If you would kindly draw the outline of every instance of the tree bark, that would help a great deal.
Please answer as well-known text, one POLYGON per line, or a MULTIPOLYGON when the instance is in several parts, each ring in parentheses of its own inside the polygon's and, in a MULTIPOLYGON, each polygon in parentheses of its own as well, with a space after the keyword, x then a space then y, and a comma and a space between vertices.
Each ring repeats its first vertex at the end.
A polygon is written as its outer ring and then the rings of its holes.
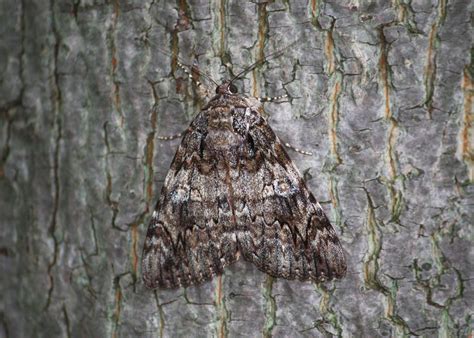
MULTIPOLYGON (((2 337, 60 336, 65 337, 167 337, 188 336, 303 337, 344 336, 367 337, 419 335, 447 337, 472 335, 473 271, 473 84, 471 4, 468 0, 350 2, 344 1, 212 1, 198 0, 162 1, 4 1, 0 3, 0 197, 1 230, 0 255, 1 278, 0 333, 2 337), (179 141, 161 141, 156 138, 183 131, 206 100, 176 65, 177 58, 197 67, 219 82, 274 51, 282 51, 238 82, 240 92, 258 96, 290 95, 289 102, 264 104, 271 125, 282 140, 314 153, 312 157, 289 151, 340 235, 348 260, 348 273, 345 279, 320 285, 271 278, 243 260, 227 269, 223 276, 201 286, 167 291, 145 289, 141 279, 140 259, 145 232, 165 176, 179 141)), ((201 80, 213 91, 212 81, 201 80)))

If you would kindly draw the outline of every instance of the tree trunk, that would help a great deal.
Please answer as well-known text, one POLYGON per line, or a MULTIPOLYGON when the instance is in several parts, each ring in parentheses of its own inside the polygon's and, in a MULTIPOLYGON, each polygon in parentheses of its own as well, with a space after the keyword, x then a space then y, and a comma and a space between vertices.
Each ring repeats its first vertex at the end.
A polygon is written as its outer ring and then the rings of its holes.
MULTIPOLYGON (((357 1, 207 1, 203 0, 157 1, 25 1, 3 0, 0 5, 1 32, 0 45, 0 156, 1 272, 0 337, 60 336, 65 337, 208 337, 303 337, 342 336, 369 337, 418 335, 448 337, 472 335, 473 271, 473 92, 471 51, 470 0, 380 1, 369 4, 357 1), (271 278, 242 260, 211 282, 182 290, 146 290, 141 279, 140 259, 146 229, 165 176, 179 141, 162 141, 156 138, 182 132, 207 99, 176 65, 177 58, 200 69, 219 82, 274 51, 281 51, 237 83, 241 92, 257 96, 290 95, 288 102, 264 104, 271 125, 283 141, 314 153, 311 157, 288 151, 331 220, 342 241, 348 261, 348 273, 345 279, 320 285, 271 278)), ((199 79, 212 90, 214 85, 203 76, 199 79)))

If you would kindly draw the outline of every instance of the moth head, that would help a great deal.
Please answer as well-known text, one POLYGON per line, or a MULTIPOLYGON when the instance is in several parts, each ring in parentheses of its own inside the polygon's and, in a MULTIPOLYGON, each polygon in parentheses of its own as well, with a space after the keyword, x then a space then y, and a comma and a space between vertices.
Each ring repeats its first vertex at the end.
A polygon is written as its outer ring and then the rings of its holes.
POLYGON ((233 81, 226 80, 228 81, 225 81, 220 85, 216 87, 216 94, 228 94, 233 95, 238 93, 238 89, 237 88, 232 82, 233 81))

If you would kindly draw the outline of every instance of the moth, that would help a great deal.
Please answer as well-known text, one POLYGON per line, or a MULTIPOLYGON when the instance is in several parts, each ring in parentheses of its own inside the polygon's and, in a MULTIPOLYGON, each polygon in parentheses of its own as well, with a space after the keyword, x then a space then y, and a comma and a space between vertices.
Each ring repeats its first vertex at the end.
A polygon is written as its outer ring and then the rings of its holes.
POLYGON ((215 94, 194 119, 183 136, 163 185, 160 196, 150 222, 144 244, 142 259, 142 271, 144 284, 150 288, 176 288, 199 284, 223 273, 225 267, 237 261, 240 256, 271 276, 304 281, 320 282, 345 276, 346 262, 340 242, 331 224, 280 141, 263 116, 263 107, 259 99, 239 94, 234 82, 237 77, 216 86, 215 94))

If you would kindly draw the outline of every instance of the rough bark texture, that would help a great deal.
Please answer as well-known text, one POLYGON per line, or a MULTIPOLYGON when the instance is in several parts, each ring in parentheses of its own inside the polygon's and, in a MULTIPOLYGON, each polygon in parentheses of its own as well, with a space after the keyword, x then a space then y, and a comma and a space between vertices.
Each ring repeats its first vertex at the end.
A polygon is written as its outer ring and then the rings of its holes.
POLYGON ((0 337, 54 336, 95 337, 159 336, 276 337, 350 336, 467 336, 472 333, 473 274, 473 137, 470 0, 382 1, 278 1, 272 2, 184 0, 174 1, 31 1, 3 0, 0 4, 0 202, 1 226, 0 259, 0 337), (199 287, 166 291, 150 291, 143 286, 139 264, 147 223, 178 142, 159 142, 157 135, 169 135, 184 130, 202 102, 182 71, 175 68, 177 55, 190 64, 195 63, 218 81, 265 55, 290 45, 283 54, 253 71, 238 85, 250 95, 291 95, 291 102, 265 105, 272 125, 283 140, 314 153, 311 157, 290 153, 340 234, 348 259, 349 273, 344 280, 322 285, 271 279, 246 262, 239 262, 213 281, 199 287))

